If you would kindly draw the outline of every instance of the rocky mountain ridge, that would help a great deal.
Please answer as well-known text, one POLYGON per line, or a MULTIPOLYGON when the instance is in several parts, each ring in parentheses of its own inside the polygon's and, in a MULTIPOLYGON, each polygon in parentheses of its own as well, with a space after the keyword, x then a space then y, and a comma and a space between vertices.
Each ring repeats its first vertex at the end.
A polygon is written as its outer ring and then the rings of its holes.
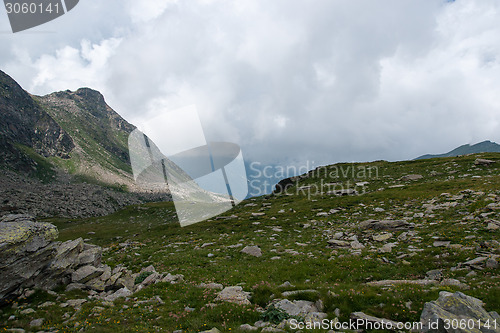
POLYGON ((158 200, 171 200, 168 190, 147 191, 142 188, 137 187, 131 171, 127 140, 129 135, 135 128, 107 105, 102 94, 89 88, 81 88, 73 92, 68 90, 43 96, 31 95, 9 76, 0 70, 0 214, 10 213, 27 213, 38 216, 54 216, 75 217, 107 215, 126 205, 158 200))

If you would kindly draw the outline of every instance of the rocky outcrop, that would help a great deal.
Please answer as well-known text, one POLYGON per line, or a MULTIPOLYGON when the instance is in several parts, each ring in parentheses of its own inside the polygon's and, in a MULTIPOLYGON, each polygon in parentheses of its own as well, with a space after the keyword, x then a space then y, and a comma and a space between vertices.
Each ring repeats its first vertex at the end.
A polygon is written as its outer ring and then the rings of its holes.
POLYGON ((66 285, 66 290, 80 289, 89 291, 102 300, 113 301, 118 298, 130 296, 135 292, 151 284, 162 282, 174 284, 183 281, 183 275, 179 274, 173 275, 169 273, 158 273, 153 266, 149 266, 134 274, 124 266, 119 265, 114 268, 102 263, 102 248, 91 244, 87 244, 80 238, 63 242, 54 241, 58 235, 57 229, 53 224, 36 222, 31 216, 11 214, 0 219, 0 285, 0 304, 19 296, 28 288, 36 288, 50 290, 61 284, 66 285))
POLYGON ((34 222, 31 217, 23 215, 10 215, 3 217, 0 221, 0 270, 2 273, 0 276, 0 302, 14 295, 18 294, 22 287, 32 285, 39 275, 45 271, 57 254, 57 244, 52 241, 57 238, 58 234, 57 228, 51 224, 34 222))
POLYGON ((500 316, 495 312, 487 312, 483 307, 484 303, 478 299, 464 294, 460 292, 453 293, 441 291, 438 300, 426 303, 422 312, 420 320, 423 326, 422 332, 435 332, 444 333, 448 332, 459 333, 473 332, 496 333, 500 333, 500 316))

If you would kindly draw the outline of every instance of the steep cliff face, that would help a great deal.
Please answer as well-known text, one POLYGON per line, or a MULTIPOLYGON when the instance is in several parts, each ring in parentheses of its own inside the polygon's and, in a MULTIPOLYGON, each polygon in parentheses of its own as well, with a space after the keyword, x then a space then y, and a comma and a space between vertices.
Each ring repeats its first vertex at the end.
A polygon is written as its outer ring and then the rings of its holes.
POLYGON ((28 156, 19 151, 19 144, 32 149, 41 156, 46 157, 56 156, 64 159, 69 157, 69 154, 75 146, 71 136, 25 91, 10 77, 0 70, 0 139, 1 157, 0 164, 22 171, 27 171, 32 170, 36 163, 28 156))

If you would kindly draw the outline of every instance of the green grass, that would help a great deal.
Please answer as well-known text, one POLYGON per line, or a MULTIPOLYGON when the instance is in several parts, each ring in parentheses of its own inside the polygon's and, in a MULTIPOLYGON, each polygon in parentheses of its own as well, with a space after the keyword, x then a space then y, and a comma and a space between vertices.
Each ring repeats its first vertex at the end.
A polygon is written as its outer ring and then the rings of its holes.
MULTIPOLYGON (((61 241, 82 237, 88 242, 105 247, 104 261, 111 266, 123 264, 135 272, 153 264, 157 271, 184 275, 186 281, 175 285, 160 283, 148 287, 135 294, 136 300, 117 300, 113 306, 90 300, 69 322, 61 318, 65 311, 56 310, 50 318, 51 327, 70 332, 84 330, 96 332, 150 332, 182 329, 186 332, 195 332, 216 327, 225 332, 237 332, 240 324, 256 322, 262 314, 256 308, 265 308, 273 299, 282 297, 283 291, 315 289, 318 293, 302 292, 288 298, 323 302, 328 318, 333 319, 335 310, 340 311, 339 321, 346 321, 352 312, 362 311, 368 314, 398 321, 418 321, 425 302, 437 299, 439 292, 460 290, 485 302, 487 311, 500 311, 500 284, 499 271, 484 269, 471 278, 460 264, 476 257, 484 250, 500 255, 498 232, 488 231, 483 217, 492 195, 500 195, 500 165, 476 167, 472 164, 477 156, 460 157, 389 163, 381 161, 354 165, 378 167, 378 177, 368 179, 332 178, 327 181, 369 181, 364 195, 339 197, 323 194, 308 197, 307 192, 295 195, 275 194, 246 200, 223 215, 236 217, 219 220, 215 219, 180 228, 173 203, 153 203, 128 207, 109 216, 84 219, 45 219, 59 227, 61 241), (370 239, 377 232, 358 229, 358 223, 367 219, 388 219, 407 219, 415 224, 414 235, 400 240, 405 231, 393 231, 389 242, 399 242, 389 254, 377 251, 383 245, 370 239), (389 279, 423 279, 431 269, 441 269, 445 278, 461 279, 470 286, 469 290, 440 285, 430 286, 401 285, 390 287, 372 287, 365 282, 389 279), (200 282, 217 282, 225 286, 240 285, 251 294, 252 305, 248 306, 214 303, 216 291, 196 288, 200 282), (349 249, 333 249, 327 246, 328 237, 342 231, 349 237, 356 237, 364 244, 372 243, 355 256, 349 249), (425 211, 422 204, 444 205, 451 200, 443 192, 463 196, 454 207, 436 209, 431 214, 425 211), (259 245, 263 254, 259 259, 240 253, 244 245, 259 245), (461 248, 437 248, 432 245, 435 240, 448 240, 461 248), (399 180, 405 174, 420 174, 425 177, 416 181, 399 180), (165 305, 148 303, 155 296, 160 296, 165 305), (316 215, 331 209, 340 211, 325 217, 316 215), (94 306, 105 307, 97 316, 92 313, 94 306), (484 192, 479 194, 460 193, 466 189, 484 192), (278 287, 287 280, 294 286, 288 288, 278 287), (265 212, 264 216, 251 216, 255 212, 265 212), (185 311, 186 307, 195 308, 193 312, 185 311), (202 248, 203 243, 215 243, 202 248), (405 187, 389 188, 401 184, 405 187), (139 301, 145 302, 133 307, 139 301)), ((7 306, 0 315, 0 326, 19 311, 7 306)), ((26 328, 35 315, 20 316, 14 326, 26 328)), ((304 178, 297 186, 318 184, 322 179, 304 178)), ((500 154, 480 154, 481 157, 500 161, 500 154)), ((32 299, 18 303, 23 307, 34 306, 38 301, 32 299)), ((500 211, 487 218, 499 219, 500 211)), ((76 296, 62 293, 63 298, 76 296)))

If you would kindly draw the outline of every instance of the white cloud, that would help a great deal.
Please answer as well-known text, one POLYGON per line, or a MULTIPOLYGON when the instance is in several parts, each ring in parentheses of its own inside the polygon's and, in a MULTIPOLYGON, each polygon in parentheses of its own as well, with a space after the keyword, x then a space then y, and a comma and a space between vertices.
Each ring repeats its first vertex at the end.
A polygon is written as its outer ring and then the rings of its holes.
POLYGON ((284 0, 198 1, 128 1, 124 3, 109 0, 109 5, 91 1, 80 13, 90 17, 95 27, 47 37, 51 47, 38 48, 28 43, 34 39, 24 36, 17 42, 10 37, 8 44, 12 53, 0 52, 0 62, 11 75, 35 93, 89 86, 101 90, 112 107, 134 123, 164 110, 196 103, 208 140, 235 140, 242 145, 246 156, 268 162, 314 159, 317 163, 357 160, 412 158, 424 153, 445 151, 461 144, 489 139, 500 141, 500 100, 498 93, 500 86, 500 25, 500 3, 495 0, 460 0, 450 3, 444 1, 386 0, 379 2, 357 0, 340 2, 319 0, 313 2, 284 0), (109 10, 117 12, 115 28, 104 22, 103 14, 93 16, 94 10, 98 13, 109 10))

